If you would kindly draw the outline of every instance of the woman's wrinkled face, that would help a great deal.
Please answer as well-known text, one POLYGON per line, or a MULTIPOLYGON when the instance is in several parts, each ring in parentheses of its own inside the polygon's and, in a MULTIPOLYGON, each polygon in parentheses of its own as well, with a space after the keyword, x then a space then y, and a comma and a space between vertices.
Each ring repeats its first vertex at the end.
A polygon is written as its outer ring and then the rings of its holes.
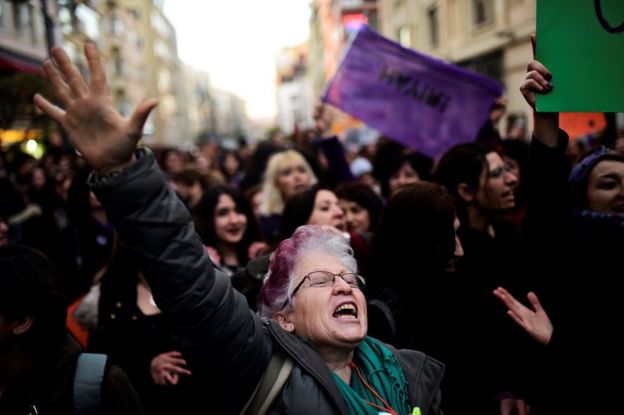
POLYGON ((315 198, 314 207, 311 215, 306 224, 313 225, 328 225, 333 226, 341 230, 346 230, 345 218, 342 210, 334 193, 328 190, 318 190, 315 198))
POLYGON ((362 233, 370 231, 370 215, 368 211, 356 202, 340 198, 339 203, 344 213, 348 232, 357 232, 362 233))
POLYGON ((590 173, 588 180, 587 193, 587 208, 592 211, 624 215, 624 163, 614 160, 604 160, 597 163, 590 173))
POLYGON ((489 211, 497 211, 511 209, 515 206, 515 198, 514 191, 518 183, 516 176, 511 173, 508 167, 503 161, 499 154, 495 152, 489 152, 486 157, 488 168, 488 172, 483 172, 480 182, 480 187, 476 194, 476 203, 481 209, 489 211))
POLYGON ((238 208, 232 197, 226 194, 221 194, 214 212, 214 223, 215 233, 218 239, 223 242, 229 244, 236 244, 241 241, 245 232, 247 224, 247 218, 242 212, 238 211, 238 208))
MULTIPOLYGON (((309 287, 309 280, 305 281, 293 299, 293 310, 289 313, 288 318, 292 322, 291 331, 309 340, 319 348, 355 348, 365 338, 367 331, 367 318, 366 301, 364 295, 360 289, 352 287, 339 277, 335 277, 333 285, 325 287, 309 287)), ((301 259, 295 268, 292 287, 296 287, 310 272, 321 270, 338 274, 350 272, 338 257, 323 252, 310 252, 301 259)))
POLYGON ((419 175, 409 163, 405 162, 400 168, 391 175, 388 182, 390 194, 391 195, 402 186, 416 183, 420 181, 419 175))
POLYGON ((288 200, 293 196, 307 189, 311 184, 311 179, 305 166, 302 161, 289 161, 279 170, 276 183, 281 192, 283 199, 288 200))

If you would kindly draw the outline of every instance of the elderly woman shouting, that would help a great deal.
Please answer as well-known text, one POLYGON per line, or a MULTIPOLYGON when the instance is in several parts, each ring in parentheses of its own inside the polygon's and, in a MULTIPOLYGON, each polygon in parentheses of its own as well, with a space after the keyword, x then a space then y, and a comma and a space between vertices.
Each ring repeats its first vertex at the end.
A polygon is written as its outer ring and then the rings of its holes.
POLYGON ((260 300, 262 320, 249 310, 244 298, 232 288, 228 277, 212 265, 192 225, 187 210, 164 180, 149 149, 136 150, 144 122, 156 103, 153 99, 143 102, 128 120, 117 112, 110 97, 102 63, 94 45, 86 44, 85 52, 91 76, 87 84, 60 48, 51 50, 57 67, 49 60, 43 64, 62 109, 39 95, 34 96, 36 105, 63 126, 74 146, 95 169, 88 182, 117 229, 123 242, 137 258, 158 305, 170 323, 178 346, 184 355, 206 399, 205 413, 238 414, 262 389, 261 379, 275 356, 280 355, 292 363, 292 369, 272 401, 269 393, 263 405, 270 414, 438 414, 440 401, 439 385, 443 372, 443 365, 417 351, 398 351, 367 336, 366 302, 361 290, 364 280, 357 275, 350 248, 342 238, 313 227, 303 227, 280 245, 271 262, 260 300))

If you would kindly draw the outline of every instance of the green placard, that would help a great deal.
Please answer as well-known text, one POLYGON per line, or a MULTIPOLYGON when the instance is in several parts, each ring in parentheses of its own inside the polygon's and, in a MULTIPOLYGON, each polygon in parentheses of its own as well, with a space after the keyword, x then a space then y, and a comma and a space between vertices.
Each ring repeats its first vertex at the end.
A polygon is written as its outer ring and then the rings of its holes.
POLYGON ((624 112, 624 0, 537 0, 537 44, 536 59, 542 62, 553 74, 553 91, 546 95, 538 95, 537 110, 541 112, 624 112))

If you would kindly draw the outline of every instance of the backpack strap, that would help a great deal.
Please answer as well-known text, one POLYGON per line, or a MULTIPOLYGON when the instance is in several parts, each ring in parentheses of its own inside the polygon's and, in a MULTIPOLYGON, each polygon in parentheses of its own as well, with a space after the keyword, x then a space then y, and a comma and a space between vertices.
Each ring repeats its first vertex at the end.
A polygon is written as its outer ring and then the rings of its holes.
POLYGON ((243 409, 241 410, 240 415, 264 415, 268 410, 288 379, 294 365, 293 360, 288 356, 278 353, 273 353, 268 365, 260 382, 254 393, 243 409))
POLYGON ((385 301, 376 299, 372 299, 367 301, 368 307, 372 306, 377 308, 382 311, 382 312, 386 318, 387 322, 393 338, 396 338, 397 332, 396 323, 393 312, 385 301))
POLYGON ((74 410, 75 415, 96 415, 103 414, 101 394, 102 396, 102 387, 108 356, 103 354, 81 353, 78 358, 77 363, 73 386, 74 410))

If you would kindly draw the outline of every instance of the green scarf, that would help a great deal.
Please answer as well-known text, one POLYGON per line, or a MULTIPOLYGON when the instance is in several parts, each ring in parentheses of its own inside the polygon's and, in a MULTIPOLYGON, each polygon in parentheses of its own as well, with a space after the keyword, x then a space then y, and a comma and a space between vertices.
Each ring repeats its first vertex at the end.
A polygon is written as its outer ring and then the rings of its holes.
MULTIPOLYGON (((355 351, 353 362, 357 365, 361 374, 366 381, 392 408, 399 415, 410 415, 410 408, 408 394, 407 382, 400 366, 392 352, 375 339, 367 336, 355 351)), ((354 367, 352 372, 350 385, 345 383, 339 376, 331 372, 348 407, 350 415, 375 415, 385 411, 372 406, 364 401, 369 401, 383 408, 384 404, 364 385, 354 367)))

